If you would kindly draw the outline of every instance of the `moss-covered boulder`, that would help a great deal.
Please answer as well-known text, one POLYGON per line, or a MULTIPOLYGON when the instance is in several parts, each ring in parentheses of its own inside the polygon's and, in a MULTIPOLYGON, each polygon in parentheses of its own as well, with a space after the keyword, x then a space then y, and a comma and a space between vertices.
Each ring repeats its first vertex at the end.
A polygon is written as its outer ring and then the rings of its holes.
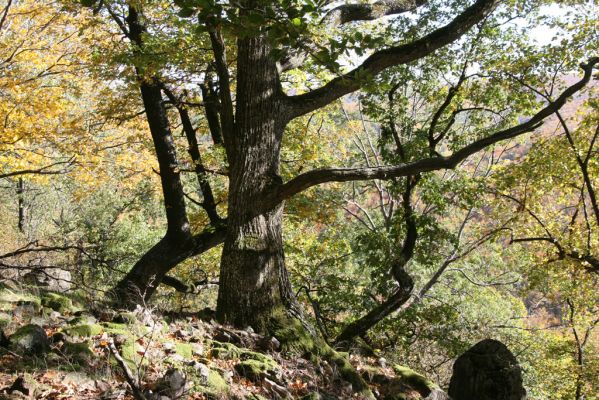
POLYGON ((80 364, 86 364, 90 362, 95 356, 95 355, 91 349, 91 342, 72 343, 74 342, 64 342, 60 352, 71 361, 80 364))
POLYGON ((87 338, 101 334, 103 331, 103 326, 96 324, 80 324, 82 325, 69 326, 63 329, 66 334, 73 337, 82 337, 87 338))
POLYGON ((396 374, 398 378, 400 378, 401 382, 409 386, 424 396, 428 396, 432 391, 438 388, 438 386, 432 382, 432 381, 420 374, 407 367, 398 365, 394 365, 393 369, 396 374))
POLYGON ((68 324, 72 326, 90 324, 96 324, 97 322, 96 318, 94 316, 86 314, 82 314, 75 317, 70 320, 69 320, 68 324))
POLYGON ((224 343, 210 340, 206 342, 210 346, 209 355, 214 358, 230 360, 239 359, 243 350, 233 344, 229 343, 224 343))
POLYGON ((190 369, 189 376, 194 383, 194 386, 191 391, 204 394, 209 399, 229 399, 230 388, 223 376, 217 371, 206 367, 205 369, 200 370, 194 369, 190 369))
POLYGON ((40 298, 32 294, 24 292, 13 287, 8 287, 0 284, 0 311, 12 311, 16 306, 21 305, 29 305, 35 308, 35 310, 39 310, 41 306, 40 298))
POLYGON ((106 332, 109 334, 113 334, 132 335, 131 329, 130 328, 127 324, 111 322, 104 322, 100 323, 100 325, 104 330, 106 332))
POLYGON ((256 355, 260 354, 259 357, 246 355, 247 358, 236 364, 234 368, 237 373, 253 382, 258 382, 267 377, 274 378, 281 367, 271 358, 259 353, 254 353, 256 355))
POLYGON ((48 292, 43 294, 41 298, 41 304, 42 306, 50 308, 55 311, 62 313, 70 313, 76 311, 76 309, 71 299, 64 295, 52 292, 48 292))
POLYGON ((23 353, 31 355, 41 355, 47 353, 50 349, 50 342, 44 329, 38 325, 30 324, 20 328, 9 337, 9 348, 18 353, 23 353))
POLYGON ((112 320, 113 323, 124 324, 134 324, 137 322, 137 318, 135 313, 128 311, 125 311, 118 313, 112 320))

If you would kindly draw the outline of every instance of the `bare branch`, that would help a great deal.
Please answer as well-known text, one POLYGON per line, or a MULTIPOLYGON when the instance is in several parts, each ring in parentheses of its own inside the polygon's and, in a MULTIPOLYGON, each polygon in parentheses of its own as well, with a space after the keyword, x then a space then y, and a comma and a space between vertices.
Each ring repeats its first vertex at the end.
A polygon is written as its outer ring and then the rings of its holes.
POLYGON ((10 172, 8 173, 0 174, 0 178, 7 178, 16 176, 31 175, 51 175, 60 174, 68 172, 68 167, 72 166, 75 162, 75 158, 74 156, 69 159, 70 160, 57 162, 35 169, 27 169, 10 172), (64 167, 60 169, 53 169, 51 168, 62 165, 64 167))

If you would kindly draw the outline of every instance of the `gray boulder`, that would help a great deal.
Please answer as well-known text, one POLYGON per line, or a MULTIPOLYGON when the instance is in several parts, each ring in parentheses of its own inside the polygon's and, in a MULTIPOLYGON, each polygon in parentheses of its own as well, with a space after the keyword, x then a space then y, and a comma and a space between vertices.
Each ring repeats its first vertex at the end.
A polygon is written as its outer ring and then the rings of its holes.
POLYGON ((502 342, 490 339, 485 339, 475 345, 459 357, 454 364, 448 393, 453 400, 521 400, 526 399, 526 392, 523 386, 521 369, 516 358, 502 342))
POLYGON ((33 324, 29 324, 18 329, 14 334, 9 337, 9 348, 15 352, 33 355, 41 355, 49 351, 50 347, 50 342, 43 328, 38 325, 33 324))
POLYGON ((56 268, 45 268, 41 267, 40 269, 34 269, 22 276, 22 280, 23 282, 36 286, 44 288, 44 289, 56 292, 63 293, 71 289, 72 285, 72 276, 70 271, 56 268))

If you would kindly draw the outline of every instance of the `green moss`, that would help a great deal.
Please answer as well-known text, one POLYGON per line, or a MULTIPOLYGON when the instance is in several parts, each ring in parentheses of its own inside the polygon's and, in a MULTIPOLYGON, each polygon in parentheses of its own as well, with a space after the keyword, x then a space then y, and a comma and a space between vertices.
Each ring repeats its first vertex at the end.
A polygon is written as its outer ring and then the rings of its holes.
POLYGON ((61 352, 72 360, 78 363, 87 363, 94 358, 94 354, 90 347, 90 342, 85 342, 79 343, 65 342, 62 348, 61 352))
POLYGON ((312 335, 299 319, 288 315, 288 314, 283 308, 274 312, 269 322, 269 331, 279 340, 284 351, 290 353, 310 358, 314 362, 318 362, 320 358, 324 359, 336 366, 339 373, 343 379, 352 384, 353 390, 365 398, 374 400, 374 396, 367 384, 355 369, 349 362, 349 360, 331 348, 323 339, 316 335, 312 335))
POLYGON ((250 359, 237 363, 234 368, 236 372, 240 375, 245 377, 251 381, 257 382, 266 377, 273 375, 276 371, 277 368, 273 368, 272 364, 262 362, 257 360, 250 359))
MULTIPOLYGON (((68 323, 68 325, 74 326, 79 325, 83 325, 90 324, 90 320, 91 321, 95 321, 95 318, 84 315, 82 315, 71 319, 68 323)), ((91 323, 95 323, 96 322, 91 322, 91 323)))
MULTIPOLYGON (((137 364, 142 357, 136 352, 136 337, 131 330, 131 326, 122 323, 106 322, 102 322, 100 325, 106 333, 112 336, 121 335, 125 337, 125 341, 120 348, 121 357, 126 361, 130 368, 135 369, 137 364)), ((111 362, 115 362, 113 359, 111 362)))
POLYGON ((211 340, 206 343, 211 347, 209 351, 210 356, 215 358, 228 360, 235 359, 239 359, 242 353, 242 349, 230 343, 223 343, 211 340))
POLYGON ((63 313, 76 311, 71 299, 63 295, 56 293, 50 292, 46 292, 41 298, 41 305, 48 307, 55 311, 63 313))
POLYGON ((393 368, 394 372, 401 378, 401 382, 411 387, 416 390, 423 395, 427 396, 430 392, 439 387, 431 381, 422 375, 418 373, 407 367, 398 365, 394 365, 393 368))
POLYGON ((128 325, 120 323, 107 322, 103 322, 99 324, 105 329, 103 330, 109 334, 121 334, 126 336, 130 336, 132 335, 130 327, 128 325))
POLYGON ((135 340, 127 340, 121 347, 120 352, 123 359, 128 363, 131 368, 135 367, 142 357, 137 353, 135 344, 135 340))
POLYGON ((29 324, 17 329, 9 338, 11 349, 18 352, 24 352, 34 354, 39 354, 49 352, 49 342, 43 329, 37 325, 29 324))
POLYGON ((177 342, 179 343, 175 343, 175 352, 182 357, 187 360, 191 360, 193 357, 193 349, 190 343, 183 343, 177 342))
POLYGON ((14 290, 9 289, 5 287, 0 289, 0 303, 5 303, 7 307, 12 308, 13 304, 34 304, 40 307, 41 303, 40 298, 29 293, 25 293, 14 290))
POLYGON ((191 373, 191 377, 195 384, 195 386, 192 391, 205 394, 210 399, 229 399, 230 387, 220 373, 217 371, 210 369, 207 376, 200 377, 191 373))
POLYGON ((63 331, 67 334, 71 336, 88 337, 95 336, 100 334, 104 331, 103 327, 97 324, 81 324, 83 325, 78 325, 65 328, 63 331))

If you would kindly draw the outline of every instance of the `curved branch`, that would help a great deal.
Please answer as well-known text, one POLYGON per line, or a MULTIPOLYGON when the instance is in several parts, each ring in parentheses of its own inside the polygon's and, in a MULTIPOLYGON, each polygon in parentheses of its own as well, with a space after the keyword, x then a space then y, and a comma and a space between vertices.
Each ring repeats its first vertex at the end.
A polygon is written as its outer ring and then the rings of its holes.
POLYGON ((473 26, 492 12, 500 0, 479 0, 459 15, 448 24, 417 40, 403 45, 392 47, 378 51, 367 58, 360 66, 345 74, 332 80, 320 88, 301 95, 287 97, 291 110, 292 119, 325 106, 344 95, 358 90, 365 82, 367 77, 373 76, 390 67, 408 63, 423 58, 438 49, 457 40, 473 26))
MULTIPOLYGON (((366 3, 354 4, 344 4, 330 10, 321 21, 319 25, 326 26, 331 26, 335 27, 352 22, 376 20, 385 16, 395 15, 415 10, 418 7, 426 3, 426 0, 381 0, 371 4, 366 3)), ((280 72, 288 71, 300 67, 305 61, 311 51, 316 51, 318 47, 315 43, 304 40, 297 49, 291 49, 280 59, 278 67, 280 72)))
POLYGON ((344 4, 337 7, 328 12, 322 22, 328 25, 332 24, 336 26, 352 22, 363 21, 369 21, 381 18, 385 16, 395 15, 415 10, 418 7, 426 3, 426 0, 381 0, 371 4, 366 3, 356 4, 344 4))
POLYGON ((594 66, 599 62, 599 56, 580 66, 584 71, 583 78, 568 88, 554 101, 549 103, 527 121, 520 124, 500 131, 471 143, 449 156, 440 156, 427 158, 412 162, 395 165, 377 167, 343 168, 328 168, 312 170, 297 176, 281 186, 266 199, 265 206, 272 207, 288 198, 313 186, 328 182, 343 182, 376 179, 388 179, 401 176, 416 175, 420 173, 443 169, 451 169, 470 156, 487 147, 498 142, 516 137, 525 133, 531 132, 541 126, 545 119, 561 108, 571 97, 585 86, 591 79, 594 66))

